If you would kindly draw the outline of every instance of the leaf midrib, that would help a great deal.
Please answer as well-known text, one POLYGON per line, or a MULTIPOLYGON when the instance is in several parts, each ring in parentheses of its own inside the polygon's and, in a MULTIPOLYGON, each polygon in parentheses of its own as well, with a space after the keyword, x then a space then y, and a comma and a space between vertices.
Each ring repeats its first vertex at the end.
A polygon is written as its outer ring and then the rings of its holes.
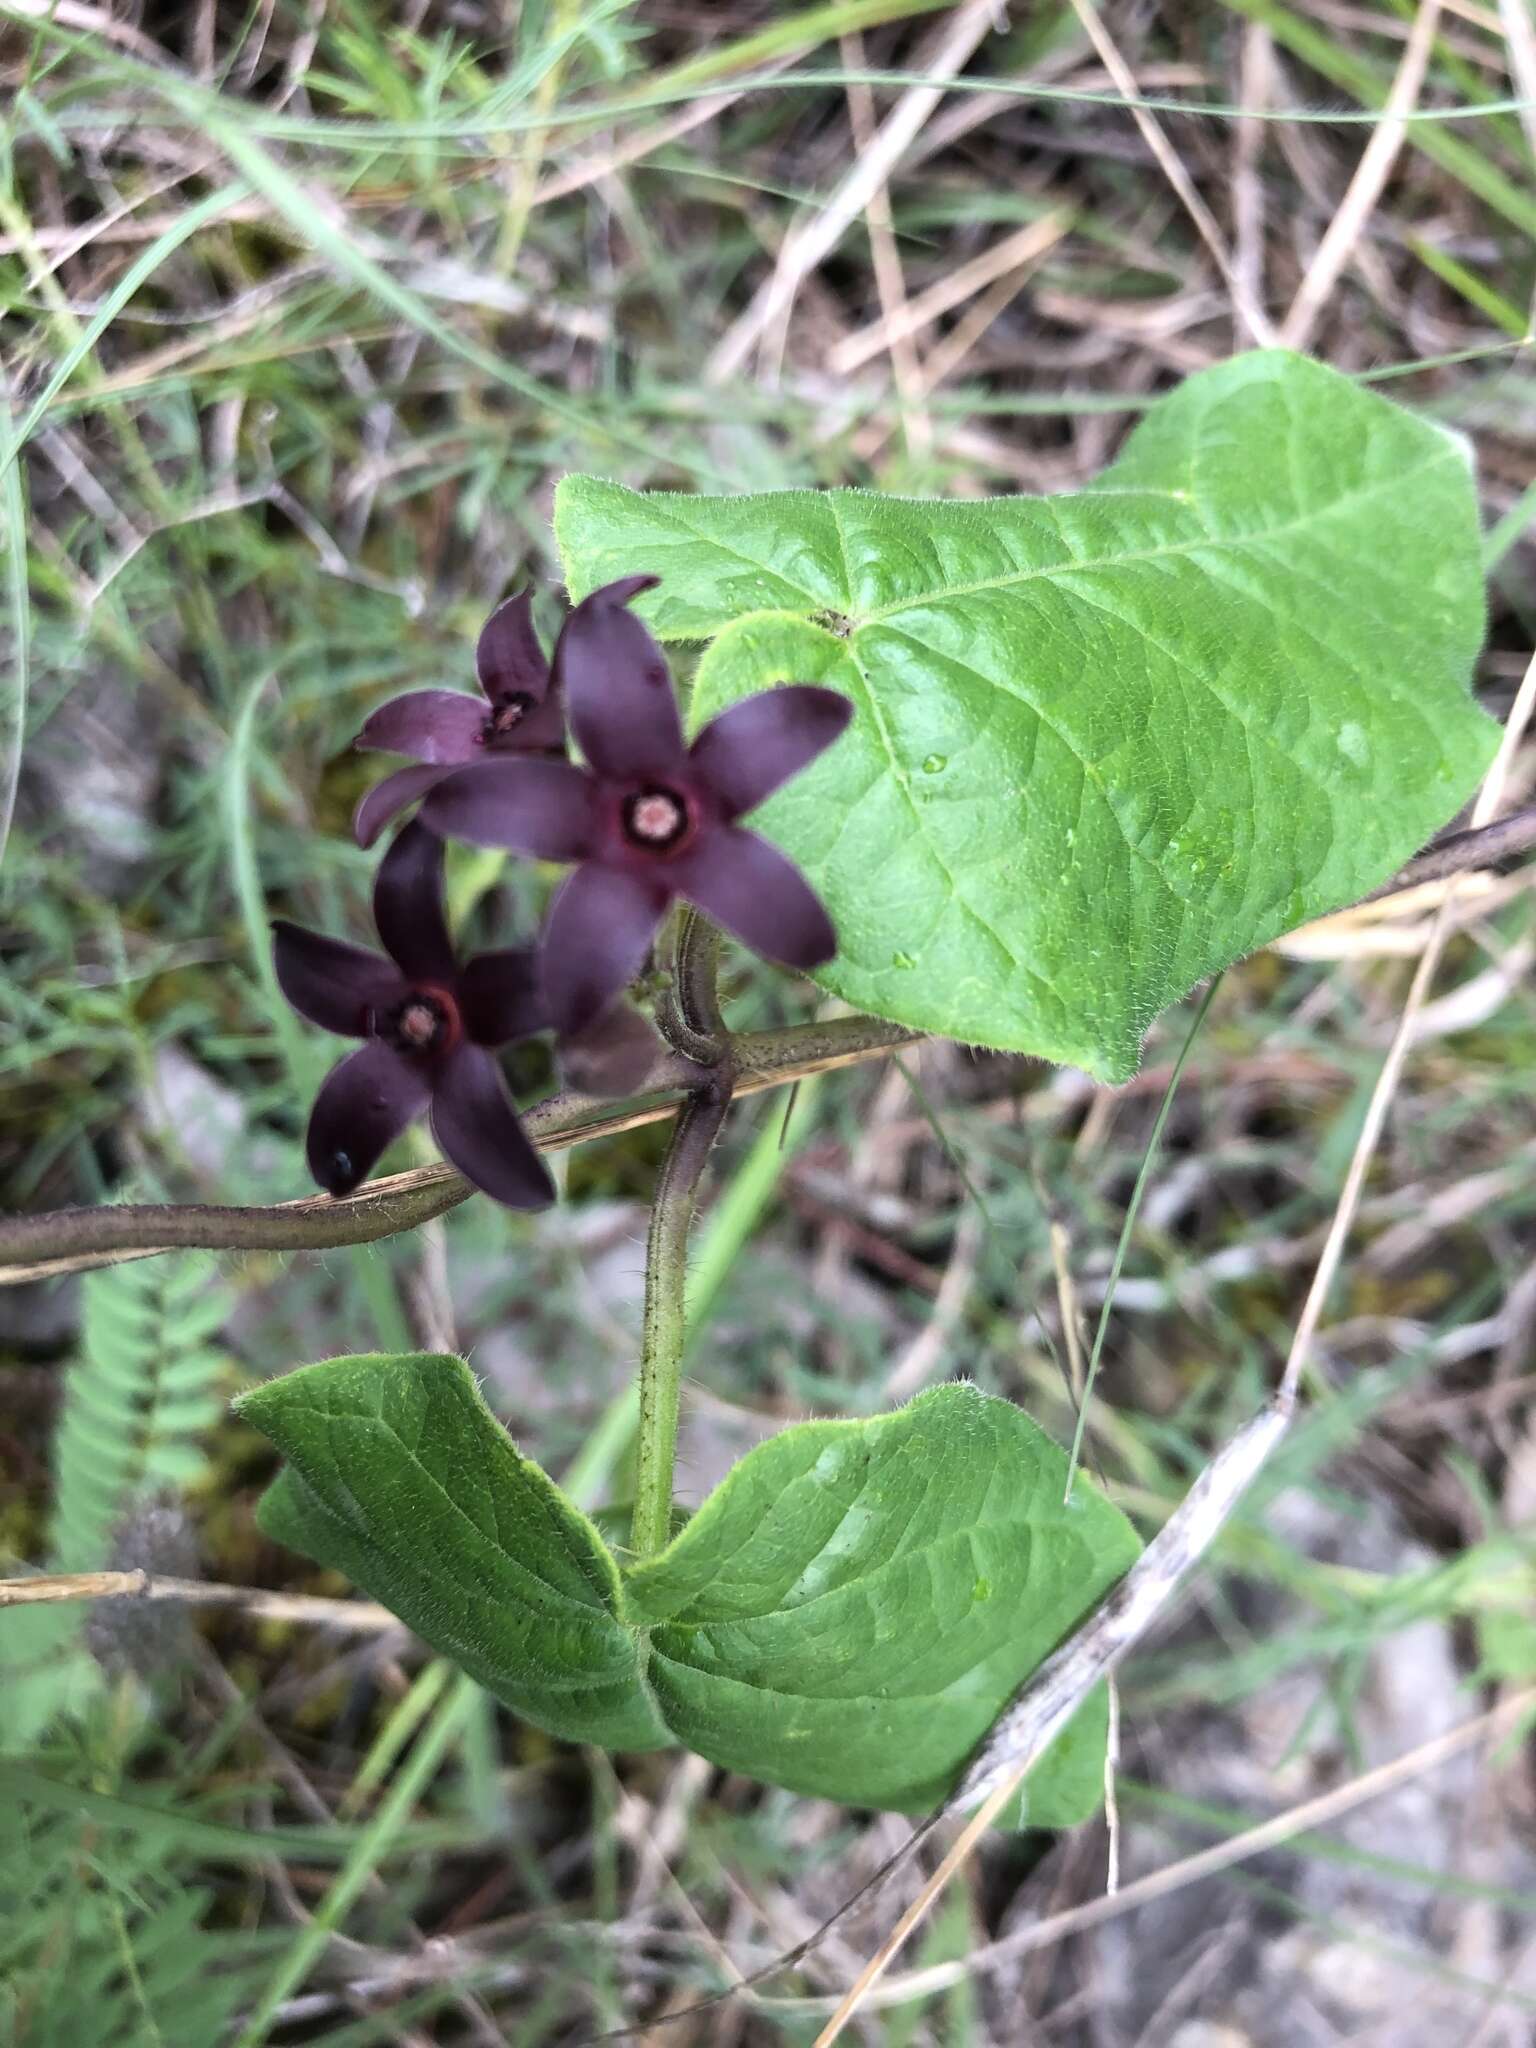
MULTIPOLYGON (((844 492, 809 493, 810 497, 825 502, 838 543, 845 603, 849 610, 851 639, 863 629, 905 612, 944 601, 1006 589, 1039 580, 1053 580, 1151 561, 1185 557, 1200 551, 1237 549, 1268 544, 1314 527, 1352 506, 1390 492, 1399 492, 1456 458, 1453 449, 1435 451, 1414 468, 1346 492, 1291 519, 1240 534, 1205 534, 1165 546, 1082 558, 1009 572, 1002 576, 926 590, 869 611, 854 611, 853 575, 838 507, 844 492)), ((752 558, 686 520, 679 512, 652 502, 652 515, 761 575, 767 575, 799 596, 812 616, 826 601, 768 561, 752 558)), ((1121 490, 1099 489, 1061 494, 1061 501, 1075 506, 1140 495, 1176 500, 1197 513, 1221 508, 1206 505, 1194 494, 1134 485, 1121 490)), ((663 639, 689 641, 714 637, 740 615, 706 626, 656 629, 663 639)), ((1047 497, 1018 501, 1044 507, 1055 502, 1047 497)))

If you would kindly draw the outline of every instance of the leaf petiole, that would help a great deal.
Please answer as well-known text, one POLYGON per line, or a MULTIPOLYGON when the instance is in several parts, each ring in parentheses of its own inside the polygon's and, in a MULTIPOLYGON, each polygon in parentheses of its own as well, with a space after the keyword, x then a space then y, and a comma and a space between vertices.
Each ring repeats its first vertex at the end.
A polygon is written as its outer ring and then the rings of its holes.
POLYGON ((686 1329, 687 1248, 702 1174, 730 1100, 729 1085, 693 1093, 680 1112, 657 1186, 647 1246, 635 1499, 630 1545, 639 1558, 663 1550, 671 1536, 672 1493, 686 1329))

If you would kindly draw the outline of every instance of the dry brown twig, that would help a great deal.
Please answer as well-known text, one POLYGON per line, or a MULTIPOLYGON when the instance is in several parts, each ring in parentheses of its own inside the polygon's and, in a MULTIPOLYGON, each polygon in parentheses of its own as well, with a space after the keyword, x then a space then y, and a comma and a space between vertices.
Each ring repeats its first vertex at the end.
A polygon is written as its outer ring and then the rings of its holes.
MULTIPOLYGON (((912 1971, 881 1985, 865 2002, 864 2010, 880 2010, 934 1995, 1100 1925, 1201 1880, 1233 1868, 1318 1829, 1420 1777, 1459 1754, 1508 1732, 1536 1707, 1536 1688, 1530 1688, 1402 1755, 1251 1828, 1105 1894, 1025 1926, 964 1957, 912 1971)), ((834 2003, 824 1997, 762 1999, 765 2008, 787 2016, 829 2012, 834 2003)))
MULTIPOLYGON (((297 1251, 369 1242, 415 1227, 468 1199, 471 1186, 449 1166, 436 1165, 373 1179, 349 1197, 311 1196, 263 1207, 192 1204, 107 1205, 0 1219, 0 1285, 15 1285, 181 1249, 297 1251)), ((557 1095, 524 1113, 524 1126, 542 1151, 558 1150, 674 1117, 699 1071, 685 1062, 665 1058, 652 1075, 656 1098, 606 1105, 581 1096, 557 1095)), ((870 1042, 869 1019, 832 1019, 811 1035, 795 1033, 796 1059, 770 1065, 766 1057, 780 1033, 750 1034, 736 1041, 743 1058, 732 1096, 743 1096, 881 1056, 920 1035, 896 1024, 884 1028, 877 1043, 870 1042)))
POLYGON ((375 1603, 350 1599, 277 1593, 258 1588, 177 1578, 138 1569, 0 1579, 0 1608, 106 1600, 141 1600, 203 1606, 234 1606, 257 1618, 335 1627, 362 1634, 406 1628, 390 1610, 375 1603))
MULTIPOLYGON (((107 1205, 0 1218, 0 1286, 15 1285, 182 1249, 294 1252, 371 1242, 418 1226, 467 1200, 472 1189, 450 1166, 435 1165, 374 1179, 346 1199, 315 1195, 262 1207, 178 1203, 107 1205)), ((843 1018, 786 1033, 747 1034, 736 1041, 741 1064, 733 1094, 743 1096, 877 1058, 924 1035, 895 1024, 877 1027, 867 1018, 843 1018)), ((685 1062, 664 1059, 652 1075, 653 1097, 603 1105, 579 1096, 557 1095, 525 1112, 524 1124, 542 1151, 560 1150, 671 1118, 697 1075, 685 1062)), ((1508 819, 1453 835, 1407 865, 1394 882, 1363 900, 1369 905, 1400 891, 1444 884, 1441 900, 1447 920, 1454 916, 1453 880, 1536 849, 1536 806, 1508 819)), ((1140 1090, 1158 1077, 1144 1075, 1127 1086, 1140 1090)))
MULTIPOLYGON (((1445 891, 1378 1081, 1275 1397, 1215 1458, 1126 1577, 1073 1640, 1046 1661, 995 1726, 954 1795, 915 1830, 901 1850, 803 1947, 745 1982, 754 1985, 797 1960, 889 1876, 944 1819, 983 1802, 835 2012, 817 2047, 834 2042, 881 1979, 890 1961, 992 1821, 1014 1797, 1030 1768, 1097 1683, 1108 1677, 1164 1610, 1179 1585, 1207 1551, 1289 1426, 1304 1371, 1421 1010, 1453 923, 1459 881, 1480 859, 1529 849, 1529 819, 1489 826, 1536 705, 1536 657, 1520 685, 1499 752, 1474 807, 1471 829, 1427 853, 1403 872, 1411 880, 1430 870, 1446 876, 1445 891)), ((88 1598, 158 1598, 240 1606, 263 1615, 373 1631, 396 1624, 387 1610, 369 1603, 324 1600, 166 1579, 137 1571, 0 1581, 0 1606, 88 1598)), ((466 1189, 444 1168, 430 1168, 375 1184, 352 1204, 385 1213, 368 1217, 364 1235, 378 1236, 409 1224, 389 1214, 390 1203, 424 1199, 433 1215, 463 1199, 466 1189)), ((544 1106, 543 1143, 556 1145, 670 1116, 676 1102, 603 1112, 561 1101, 544 1106)), ((892 1047, 839 1048, 834 1023, 829 1044, 797 1067, 745 1074, 741 1090, 779 1085, 794 1073, 826 1070, 892 1047)), ((170 1248, 140 1243, 114 1252, 95 1251, 45 1262, 52 1271, 170 1248)), ((280 1205, 278 1211, 338 1211, 342 1204, 315 1201, 280 1205)), ((1125 1909, 1142 1888, 1133 1886, 1096 1905, 1125 1909)), ((21 1225, 59 1226, 70 1221, 62 1218, 20 1219, 21 1225)), ((110 1219, 126 1213, 107 1209, 78 1215, 110 1219)), ((892 1026, 891 1046, 912 1035, 892 1026)), ((37 1261, 16 1276, 35 1277, 37 1261)), ((151 1211, 163 1221, 178 1212, 151 1211)))

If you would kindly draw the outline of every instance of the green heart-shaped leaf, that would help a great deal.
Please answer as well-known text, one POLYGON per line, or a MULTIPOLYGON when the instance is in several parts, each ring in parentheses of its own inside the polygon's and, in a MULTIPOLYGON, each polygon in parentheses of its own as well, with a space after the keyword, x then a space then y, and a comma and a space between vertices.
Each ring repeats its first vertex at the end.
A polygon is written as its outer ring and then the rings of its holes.
MULTIPOLYGON (((796 1790, 873 1806, 918 1810, 938 1799, 1024 1678, 1078 1623, 1139 1553, 1132 1526, 1101 1494, 1079 1481, 1066 1502, 1066 1455, 1015 1406, 953 1383, 870 1421, 819 1421, 788 1428, 742 1459, 663 1554, 625 1574, 631 1613, 650 1626, 648 1679, 660 1711, 682 1740, 717 1762, 796 1790)), ((1030 1779, 1029 1816, 1038 1825, 1067 1825, 1094 1811, 1102 1791, 1104 1724, 1100 1700, 1030 1779)))
POLYGON ((664 640, 712 640, 695 677, 694 720, 780 680, 822 681, 846 692, 859 713, 846 737, 757 813, 757 824, 803 865, 836 919, 841 949, 818 979, 850 1003, 923 1029, 1079 1065, 1112 1082, 1130 1077, 1150 1020, 1202 979, 1282 932, 1374 888, 1453 815, 1491 756, 1497 734, 1466 691, 1483 624, 1475 493, 1463 451, 1446 433, 1319 365, 1281 352, 1257 352, 1193 377, 1151 411, 1096 489, 1058 498, 925 503, 838 489, 717 498, 638 493, 588 477, 566 478, 557 494, 556 529, 573 595, 640 570, 664 579, 639 605, 664 640))
MULTIPOLYGON (((1012 1405, 951 1384, 870 1422, 814 1422, 790 1428, 746 1456, 661 1555, 622 1572, 591 1523, 510 1443, 457 1358, 416 1355, 341 1359, 303 1369, 243 1397, 241 1412, 274 1439, 291 1463, 262 1503, 261 1525, 273 1536, 346 1573, 528 1719, 558 1735, 634 1749, 680 1741, 714 1762, 799 1791, 899 1810, 921 1809, 943 1794, 1011 1694, 1133 1561, 1139 1545, 1124 1516, 1081 1479, 1065 1503, 1065 1455, 1012 1405)), ((1105 1728, 1102 1698, 1090 1703, 1030 1775, 1028 1816, 1036 1826, 1066 1826, 1094 1811, 1102 1786, 1105 1728)))
POLYGON ((463 1361, 433 1354, 337 1358, 285 1375, 239 1398, 237 1410, 276 1443, 290 1463, 260 1503, 259 1524, 271 1537, 345 1573, 392 1609, 421 1636, 533 1722, 574 1739, 627 1748, 659 1747, 670 1740, 641 1683, 640 1644, 619 1619, 618 1566, 589 1521, 535 1463, 522 1457, 486 1407, 463 1361))

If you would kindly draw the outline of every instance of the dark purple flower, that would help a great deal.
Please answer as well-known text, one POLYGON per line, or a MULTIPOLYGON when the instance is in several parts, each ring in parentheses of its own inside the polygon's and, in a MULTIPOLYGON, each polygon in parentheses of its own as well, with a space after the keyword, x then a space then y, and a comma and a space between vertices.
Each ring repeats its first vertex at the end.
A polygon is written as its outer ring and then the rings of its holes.
POLYGON ((665 658, 627 602, 660 579, 638 575, 597 589, 570 613, 555 649, 555 681, 586 762, 499 760, 455 771, 434 787, 422 814, 433 830, 475 843, 578 864, 552 904, 540 951, 552 1022, 563 1037, 579 1033, 599 1017, 640 969, 668 903, 681 895, 753 949, 786 965, 807 970, 833 957, 837 940, 827 913, 799 870, 776 847, 736 822, 843 733, 853 711, 849 700, 831 689, 792 683, 746 698, 723 712, 687 745, 665 658))
POLYGON ((283 992, 301 1016, 329 1031, 366 1040, 329 1073, 316 1098, 307 1133, 307 1158, 316 1181, 335 1197, 354 1191, 396 1137, 425 1110, 442 1153, 477 1187, 513 1208, 539 1208, 553 1200, 553 1184, 520 1123, 492 1048, 529 1035, 547 1025, 533 949, 494 950, 457 964, 444 913, 442 844, 414 822, 397 835, 378 867, 374 893, 375 920, 387 957, 279 920, 274 926, 274 965, 283 992))
POLYGON ((639 1092, 665 1049, 657 1033, 632 1005, 621 998, 579 1033, 562 1038, 559 1049, 562 1078, 573 1091, 601 1099, 618 1099, 639 1092))
POLYGON ((391 819, 431 788, 445 770, 500 753, 540 753, 563 748, 564 719, 557 692, 550 692, 551 670, 532 628, 532 592, 526 591, 505 601, 489 618, 477 643, 476 666, 484 701, 458 690, 430 689, 409 693, 382 706, 365 721, 355 746, 407 755, 422 765, 400 770, 382 780, 359 804, 353 824, 359 844, 370 846, 391 819))

